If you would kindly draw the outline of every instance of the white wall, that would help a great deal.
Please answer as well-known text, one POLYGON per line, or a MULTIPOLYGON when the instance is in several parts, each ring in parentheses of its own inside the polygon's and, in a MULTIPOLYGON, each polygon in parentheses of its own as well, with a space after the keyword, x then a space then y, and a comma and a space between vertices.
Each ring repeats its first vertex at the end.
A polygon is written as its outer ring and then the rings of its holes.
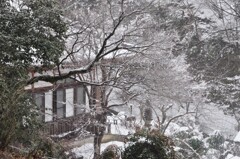
POLYGON ((66 89, 66 117, 74 116, 74 89, 72 88, 68 89, 66 89))
POLYGON ((48 122, 53 120, 53 107, 52 109, 53 105, 52 107, 53 101, 52 102, 53 98, 52 100, 53 95, 52 91, 48 91, 50 92, 46 92, 45 95, 45 122, 48 122))

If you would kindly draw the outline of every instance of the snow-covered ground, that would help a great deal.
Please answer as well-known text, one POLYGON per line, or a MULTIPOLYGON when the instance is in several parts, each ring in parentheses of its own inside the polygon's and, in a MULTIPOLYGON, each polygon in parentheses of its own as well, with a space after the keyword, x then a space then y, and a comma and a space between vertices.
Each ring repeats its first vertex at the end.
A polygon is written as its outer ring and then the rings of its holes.
POLYGON ((126 114, 123 112, 119 112, 118 115, 108 116, 107 118, 107 122, 111 124, 111 134, 125 135, 132 134, 134 133, 134 129, 129 127, 129 124, 126 123, 126 114))
MULTIPOLYGON (((85 159, 92 159, 93 157, 93 143, 89 143, 87 144, 86 144, 80 147, 76 148, 75 148, 71 151, 76 154, 76 158, 77 157, 83 156, 84 158, 85 159)), ((124 149, 124 144, 123 142, 115 141, 111 141, 113 142, 109 142, 107 143, 101 144, 101 152, 103 152, 107 146, 114 144, 118 146, 120 149, 124 149)))
MULTIPOLYGON (((216 130, 218 130, 225 136, 229 138, 233 139, 237 133, 235 129, 236 123, 235 119, 230 116, 224 114, 223 111, 211 105, 206 105, 202 107, 200 119, 201 123, 199 124, 201 125, 200 129, 206 133, 210 134, 216 130)), ((133 128, 126 127, 125 123, 126 115, 128 113, 120 112, 119 115, 114 115, 107 118, 108 123, 111 123, 111 134, 125 135, 131 134, 135 133, 133 128)), ((94 151, 93 148, 93 143, 85 143, 85 144, 80 147, 79 147, 72 149, 72 152, 78 157, 82 156, 86 159, 91 159, 93 156, 94 151)), ((187 126, 180 126, 172 122, 166 131, 166 135, 171 136, 171 134, 176 133, 182 131, 189 131, 189 127, 187 126)), ((126 146, 123 142, 115 141, 105 143, 101 144, 101 152, 103 152, 106 147, 112 144, 116 144, 119 148, 123 150, 126 146)), ((133 111, 136 116, 136 123, 140 123, 138 111, 133 111)), ((226 159, 240 159, 239 157, 231 155, 228 155, 226 159)), ((202 136, 198 136, 202 138, 198 139, 203 140, 202 136)))
POLYGON ((225 137, 230 139, 233 140, 237 133, 236 129, 237 123, 235 119, 231 116, 229 115, 225 115, 222 110, 215 106, 210 104, 202 106, 201 111, 200 119, 200 123, 202 131, 208 134, 209 134, 215 130, 220 130, 221 132, 225 137))
MULTIPOLYGON (((107 121, 109 123, 111 123, 111 134, 124 135, 133 134, 135 129, 127 127, 125 123, 125 119, 126 117, 124 112, 121 112, 117 115, 108 116, 107 121)), ((87 143, 79 147, 75 147, 77 148, 72 149, 72 151, 76 156, 77 157, 83 156, 84 158, 85 159, 92 159, 93 157, 94 150, 93 147, 93 143, 87 143)), ((120 150, 124 149, 125 144, 123 142, 115 141, 110 141, 112 142, 102 143, 101 146, 101 152, 103 152, 107 146, 114 144, 118 146, 120 150)))
POLYGON ((233 154, 228 154, 226 158, 227 159, 240 159, 240 157, 232 155, 233 154))

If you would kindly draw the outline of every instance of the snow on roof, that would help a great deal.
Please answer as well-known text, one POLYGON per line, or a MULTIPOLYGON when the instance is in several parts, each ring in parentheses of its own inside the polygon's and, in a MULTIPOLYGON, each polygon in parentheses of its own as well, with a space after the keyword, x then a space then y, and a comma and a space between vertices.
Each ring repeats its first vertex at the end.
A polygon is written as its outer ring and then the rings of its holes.
POLYGON ((42 81, 37 81, 39 82, 35 82, 33 85, 32 87, 32 85, 28 85, 24 87, 25 90, 29 90, 33 88, 37 88, 48 87, 52 87, 53 85, 53 84, 48 82, 42 81))
POLYGON ((234 142, 240 142, 240 133, 239 131, 234 139, 234 142))

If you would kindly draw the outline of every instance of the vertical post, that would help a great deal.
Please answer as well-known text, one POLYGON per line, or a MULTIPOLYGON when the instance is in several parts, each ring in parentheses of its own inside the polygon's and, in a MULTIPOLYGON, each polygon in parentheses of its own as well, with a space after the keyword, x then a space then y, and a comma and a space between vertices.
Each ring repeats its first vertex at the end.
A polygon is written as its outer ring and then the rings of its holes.
POLYGON ((130 105, 130 113, 132 117, 132 105, 130 105))
MULTIPOLYGON (((32 79, 35 75, 34 71, 31 71, 31 73, 32 79)), ((32 93, 34 90, 34 84, 35 83, 31 84, 32 93)))
POLYGON ((111 134, 111 123, 108 123, 108 133, 111 134))

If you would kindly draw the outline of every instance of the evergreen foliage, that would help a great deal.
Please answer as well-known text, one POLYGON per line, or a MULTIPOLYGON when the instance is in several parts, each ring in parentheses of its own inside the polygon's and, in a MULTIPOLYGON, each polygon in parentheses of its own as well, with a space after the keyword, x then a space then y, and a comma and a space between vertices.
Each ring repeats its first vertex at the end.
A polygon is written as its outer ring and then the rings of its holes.
POLYGON ((17 6, 12 5, 15 1, 11 2, 10 0, 5 0, 0 2, 0 58, 0 64, 4 65, 8 64, 19 65, 27 67, 31 64, 35 63, 39 63, 43 65, 47 65, 53 62, 56 63, 63 52, 64 46, 64 36, 67 28, 65 24, 62 19, 60 10, 56 6, 55 2, 51 0, 25 0, 17 6))
POLYGON ((30 154, 32 148, 38 147, 39 143, 38 141, 43 139, 40 134, 41 122, 37 119, 39 114, 37 108, 27 93, 24 89, 26 85, 28 77, 28 70, 30 66, 37 64, 45 65, 58 64, 59 57, 62 55, 64 48, 64 39, 67 28, 62 16, 61 12, 57 6, 56 2, 52 0, 26 0, 20 1, 2 0, 0 3, 0 89, 1 93, 0 98, 0 149, 4 150, 10 146, 8 145, 22 145, 30 154))
POLYGON ((113 144, 111 145, 110 145, 105 149, 101 155, 101 159, 120 159, 121 150, 119 149, 117 145, 113 144))
POLYGON ((0 128, 1 126, 0 133, 0 149, 5 149, 9 144, 18 143, 16 142, 25 143, 31 143, 31 140, 37 136, 36 131, 40 128, 40 124, 37 120, 38 112, 37 114, 37 109, 32 103, 28 96, 24 90, 24 82, 19 80, 17 77, 21 78, 21 74, 20 70, 9 70, 7 71, 5 67, 3 71, 0 72, 0 88, 1 92, 0 101, 0 128), (5 76, 4 78, 2 77, 3 73, 5 76))
POLYGON ((215 150, 220 150, 221 147, 222 149, 223 143, 224 145, 225 140, 224 136, 217 131, 209 137, 207 141, 209 143, 209 147, 212 148, 217 149, 215 150))
POLYGON ((239 70, 240 55, 239 48, 239 32, 237 28, 239 19, 238 12, 238 8, 234 8, 240 6, 234 1, 226 1, 220 5, 221 2, 212 2, 207 1, 209 6, 209 10, 217 13, 218 17, 215 17, 215 19, 208 22, 204 21, 206 27, 201 28, 203 21, 195 20, 197 30, 187 43, 189 44, 183 46, 186 50, 186 60, 189 65, 190 63, 189 71, 194 75, 196 80, 200 82, 205 81, 208 87, 205 95, 208 99, 208 102, 213 102, 221 105, 222 106, 227 106, 228 109, 225 109, 228 113, 235 114, 235 112, 239 112, 238 107, 240 102, 238 97, 239 95, 238 79, 240 71, 239 70), (230 16, 229 12, 224 12, 228 9, 228 10, 234 12, 230 16), (230 24, 225 25, 227 18, 229 23, 230 24), (218 8, 223 4, 224 8, 218 8), (217 22, 217 24, 211 23, 215 21, 217 22), (232 5, 234 7, 227 8, 232 5))
POLYGON ((176 157, 175 153, 173 149, 173 145, 171 143, 170 139, 165 136, 158 134, 153 134, 149 135, 143 134, 137 134, 131 138, 130 141, 133 142, 129 144, 131 145, 127 147, 123 153, 123 159, 147 159, 145 158, 152 159, 176 159, 176 157))
POLYGON ((192 138, 188 140, 188 144, 195 150, 199 153, 202 153, 200 152, 204 151, 204 143, 200 140, 196 138, 192 138))

